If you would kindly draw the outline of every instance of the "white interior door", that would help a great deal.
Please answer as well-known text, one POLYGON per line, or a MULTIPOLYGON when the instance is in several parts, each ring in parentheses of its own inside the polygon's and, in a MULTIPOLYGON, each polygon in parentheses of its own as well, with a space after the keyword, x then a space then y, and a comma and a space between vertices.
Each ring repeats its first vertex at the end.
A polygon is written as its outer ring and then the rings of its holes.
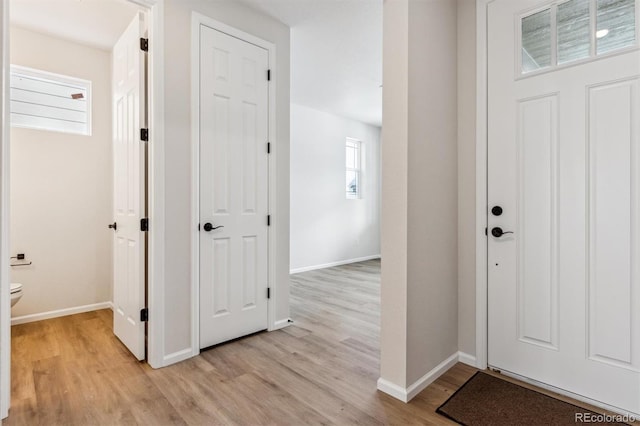
POLYGON ((127 347, 138 360, 145 359, 145 326, 140 317, 141 311, 145 306, 145 265, 146 235, 141 230, 141 221, 146 215, 146 192, 145 188, 146 176, 146 144, 141 141, 140 134, 146 119, 145 90, 146 77, 144 52, 140 48, 140 39, 144 33, 144 24, 143 15, 139 14, 130 24, 113 49, 114 155, 114 212, 116 227, 114 235, 114 287, 113 291, 114 313, 114 333, 127 347))
POLYGON ((268 156, 267 152, 268 130, 268 51, 257 46, 208 27, 200 26, 200 214, 200 347, 203 348, 268 328, 267 304, 268 280, 267 260, 268 250, 268 156))
POLYGON ((640 56, 637 49, 637 2, 626 0, 600 2, 581 0, 542 3, 538 0, 497 0, 489 5, 489 132, 488 183, 489 365, 631 412, 640 413, 640 126, 640 56), (498 227, 514 233, 499 235, 498 227))

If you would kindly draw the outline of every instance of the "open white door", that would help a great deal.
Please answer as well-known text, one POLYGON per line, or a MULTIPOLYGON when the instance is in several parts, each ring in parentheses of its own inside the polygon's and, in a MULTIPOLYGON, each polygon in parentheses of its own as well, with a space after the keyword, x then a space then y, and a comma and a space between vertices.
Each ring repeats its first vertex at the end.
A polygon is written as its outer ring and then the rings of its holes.
POLYGON ((113 291, 114 313, 114 333, 127 347, 138 360, 145 359, 145 324, 141 319, 141 312, 145 307, 145 268, 146 236, 141 226, 146 214, 146 193, 145 188, 146 166, 146 145, 141 139, 141 130, 146 122, 145 88, 146 78, 144 53, 139 45, 144 33, 144 24, 143 15, 139 14, 128 27, 115 46, 113 52, 114 159, 114 208, 115 224, 109 226, 114 228, 114 287, 113 291))

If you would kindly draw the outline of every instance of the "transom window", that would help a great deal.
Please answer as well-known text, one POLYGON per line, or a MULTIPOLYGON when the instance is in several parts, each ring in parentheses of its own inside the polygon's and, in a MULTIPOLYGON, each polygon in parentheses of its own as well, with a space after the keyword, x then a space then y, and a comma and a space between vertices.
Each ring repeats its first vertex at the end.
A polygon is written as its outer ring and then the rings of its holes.
POLYGON ((548 7, 520 18, 521 51, 520 69, 522 74, 549 69, 581 60, 585 60, 623 49, 637 46, 637 26, 636 21, 638 0, 566 0, 556 2, 548 7))
POLYGON ((351 138, 347 138, 346 141, 346 190, 346 199, 356 199, 361 198, 361 141, 351 138))
POLYGON ((12 126, 85 135, 91 135, 90 110, 91 82, 75 78, 12 65, 10 72, 10 121, 12 126))

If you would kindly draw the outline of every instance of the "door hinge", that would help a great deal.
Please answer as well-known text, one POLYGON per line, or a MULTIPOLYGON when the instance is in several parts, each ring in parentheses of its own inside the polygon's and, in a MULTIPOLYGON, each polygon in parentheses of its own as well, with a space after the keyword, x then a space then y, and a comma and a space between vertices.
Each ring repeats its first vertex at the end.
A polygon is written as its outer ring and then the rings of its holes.
POLYGON ((267 218, 267 226, 270 226, 271 221, 270 219, 270 215, 268 215, 267 218))
POLYGON ((267 153, 270 154, 271 150, 271 143, 269 142, 267 142, 267 153))
POLYGON ((268 287, 267 290, 267 299, 270 299, 270 287, 268 287))
POLYGON ((485 227, 485 236, 488 236, 488 229, 489 228, 485 227))
POLYGON ((140 230, 143 232, 147 232, 149 229, 149 222, 148 218, 142 218, 140 221, 140 230))
POLYGON ((149 139, 149 133, 148 129, 144 128, 143 128, 141 129, 140 130, 140 140, 143 141, 148 141, 149 139))
POLYGON ((148 38, 140 38, 140 49, 145 52, 148 52, 148 42, 149 42, 148 38))
POLYGON ((267 70, 267 80, 270 81, 271 79, 271 70, 269 70, 271 69, 267 70))
POLYGON ((142 308, 140 312, 140 321, 143 322, 148 322, 148 308, 142 308))

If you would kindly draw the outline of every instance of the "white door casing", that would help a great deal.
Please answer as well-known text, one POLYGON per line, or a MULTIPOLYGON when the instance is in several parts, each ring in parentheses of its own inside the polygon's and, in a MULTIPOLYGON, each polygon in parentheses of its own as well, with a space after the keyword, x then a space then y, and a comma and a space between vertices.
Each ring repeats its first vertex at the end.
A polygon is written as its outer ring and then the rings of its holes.
POLYGON ((267 144, 268 140, 269 96, 267 73, 269 62, 268 50, 201 24, 200 31, 199 178, 200 241, 199 252, 200 348, 206 347, 268 328, 267 296, 268 286, 268 190, 269 178, 267 144), (218 228, 206 231, 207 224, 218 228))
POLYGON ((145 323, 141 321, 140 312, 145 306, 145 265, 146 235, 141 230, 141 220, 146 214, 146 144, 140 139, 140 129, 144 127, 146 114, 145 86, 146 80, 144 52, 140 48, 140 39, 144 34, 144 20, 141 12, 131 23, 113 48, 114 144, 114 219, 117 227, 114 233, 114 333, 139 361, 145 359, 145 323))
POLYGON ((629 412, 640 413, 640 196, 640 53, 633 50, 521 78, 514 68, 518 63, 518 21, 523 13, 541 4, 539 0, 497 0, 488 6, 488 363, 492 366, 629 412), (514 233, 494 238, 491 231, 495 226, 514 233), (502 216, 495 215, 490 211, 495 205, 503 208, 502 216))

